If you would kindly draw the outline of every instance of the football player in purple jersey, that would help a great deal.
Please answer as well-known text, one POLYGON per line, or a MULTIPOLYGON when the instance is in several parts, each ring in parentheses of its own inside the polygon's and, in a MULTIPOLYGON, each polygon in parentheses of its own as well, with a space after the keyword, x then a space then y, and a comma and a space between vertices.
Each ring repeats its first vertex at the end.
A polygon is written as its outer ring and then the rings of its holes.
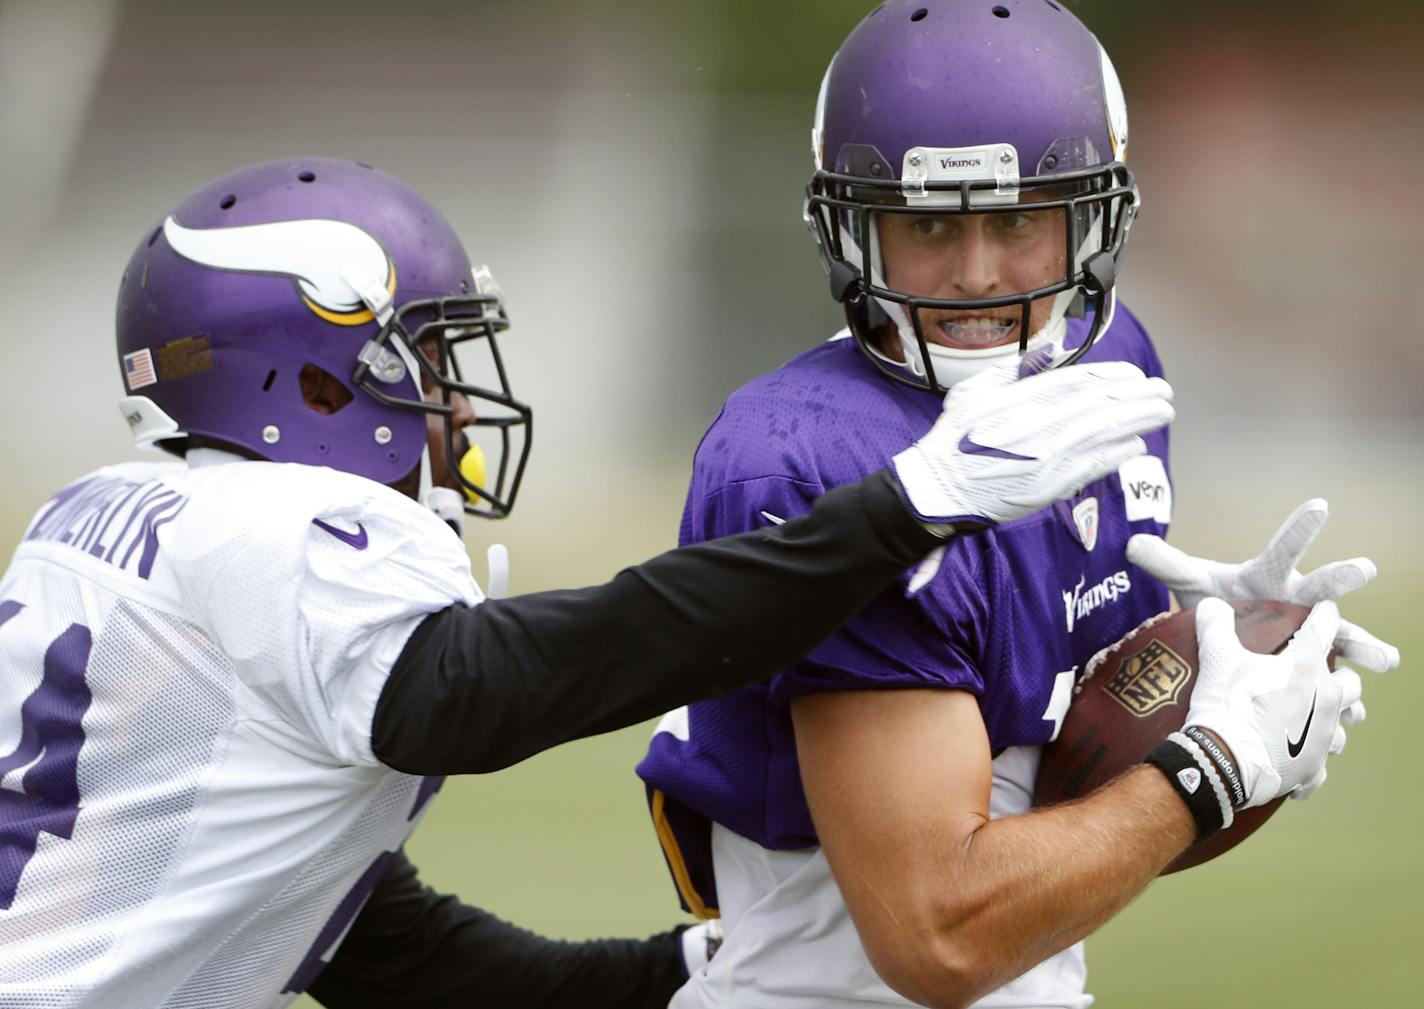
MULTIPOLYGON (((772 1009, 884 1004, 1086 1007, 1081 939, 1112 916, 1194 840, 1230 824, 1236 809, 1315 790, 1348 725, 1363 717, 1358 675, 1326 668, 1326 649, 1378 670, 1397 664, 1396 651, 1339 617, 1333 599, 1373 578, 1369 560, 1343 561, 1302 577, 1294 567, 1325 517, 1323 501, 1302 507, 1258 559, 1241 566, 1202 561, 1165 546, 1172 501, 1166 430, 1147 435, 1148 452, 1064 499, 1014 522, 959 537, 902 577, 830 638, 768 681, 666 715, 639 770, 684 907, 723 922, 723 950, 674 997, 674 1009, 735 1005, 772 1009), (1076 804, 1030 812, 1039 747, 1056 736, 1078 675, 1093 655, 1170 605, 1169 588, 1197 610, 1203 662, 1184 733, 1163 741, 1144 765, 1076 804), (1315 605, 1306 626, 1282 657, 1248 656, 1237 641, 1227 600, 1256 597, 1315 605)), ((1139 199, 1125 160, 1129 129, 1122 91, 1106 52, 1075 16, 1053 0, 888 0, 865 17, 833 57, 820 89, 811 141, 816 168, 804 208, 848 329, 732 394, 698 448, 680 533, 684 544, 775 526, 805 513, 820 495, 881 468, 939 417, 942 400, 1006 372, 1060 374, 1117 361, 1157 377, 1162 366, 1142 324, 1118 301, 1115 282, 1139 199)), ((1016 453, 968 438, 963 451, 1010 461, 1016 453)), ((1046 422, 1026 409, 1016 423, 1028 429, 1046 422)))
POLYGON ((1008 369, 960 387, 935 425, 874 474, 828 495, 797 522, 664 554, 595 588, 502 598, 477 586, 458 529, 466 513, 502 517, 514 506, 528 454, 532 411, 512 394, 497 340, 508 324, 502 294, 431 205, 397 180, 364 164, 298 157, 245 167, 204 185, 144 232, 119 286, 116 360, 126 389, 121 408, 140 446, 164 449, 172 460, 107 466, 66 486, 38 511, 0 585, 0 1006, 281 1007, 306 990, 328 1006, 661 1007, 707 952, 696 929, 639 940, 562 943, 539 938, 424 887, 402 849, 446 774, 492 772, 561 742, 627 725, 682 703, 722 694, 793 662, 913 564, 965 531, 1016 519, 1143 454, 1144 436, 1171 421, 1170 387, 1121 362, 1016 378, 1008 369), (470 445, 472 435, 498 454, 492 463, 470 445))

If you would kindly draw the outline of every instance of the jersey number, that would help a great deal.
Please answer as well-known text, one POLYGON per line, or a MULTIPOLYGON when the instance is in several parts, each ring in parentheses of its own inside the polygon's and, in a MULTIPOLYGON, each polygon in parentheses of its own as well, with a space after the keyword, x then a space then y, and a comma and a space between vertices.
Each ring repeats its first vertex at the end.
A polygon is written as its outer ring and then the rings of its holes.
MULTIPOLYGON (((23 871, 34 854, 42 832, 69 840, 80 808, 77 780, 77 757, 85 739, 82 720, 93 698, 84 678, 92 643, 89 628, 74 622, 50 644, 44 655, 42 681, 20 706, 20 742, 10 754, 0 756, 0 910, 10 909, 23 871)), ((23 610, 23 604, 0 600, 0 626, 23 610)))
POLYGON ((1048 742, 1056 741, 1061 730, 1063 721, 1071 703, 1077 676, 1077 665, 1075 668, 1056 674, 1050 698, 1042 718, 1053 723, 1052 733, 1049 737, 1048 742))

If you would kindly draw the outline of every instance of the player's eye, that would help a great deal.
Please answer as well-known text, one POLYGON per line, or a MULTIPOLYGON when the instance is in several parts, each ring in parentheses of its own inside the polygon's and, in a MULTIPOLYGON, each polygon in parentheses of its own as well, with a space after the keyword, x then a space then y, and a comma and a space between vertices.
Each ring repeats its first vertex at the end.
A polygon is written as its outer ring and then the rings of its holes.
POLYGON ((947 223, 942 217, 919 217, 913 219, 910 224, 911 231, 920 236, 934 236, 943 234, 947 229, 947 223))
POLYGON ((1032 226, 1035 221, 1030 214, 1015 213, 998 215, 997 224, 1001 230, 1009 232, 1021 232, 1032 226))

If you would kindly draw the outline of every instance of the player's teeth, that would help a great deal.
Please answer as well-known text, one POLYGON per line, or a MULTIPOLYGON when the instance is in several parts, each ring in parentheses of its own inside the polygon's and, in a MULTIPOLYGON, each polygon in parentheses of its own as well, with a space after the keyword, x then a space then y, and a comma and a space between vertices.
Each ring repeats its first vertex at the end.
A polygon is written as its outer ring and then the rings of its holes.
POLYGON ((979 345, 988 345, 998 342, 1015 325, 1013 321, 981 317, 960 320, 945 320, 941 322, 941 328, 950 339, 962 344, 979 345))

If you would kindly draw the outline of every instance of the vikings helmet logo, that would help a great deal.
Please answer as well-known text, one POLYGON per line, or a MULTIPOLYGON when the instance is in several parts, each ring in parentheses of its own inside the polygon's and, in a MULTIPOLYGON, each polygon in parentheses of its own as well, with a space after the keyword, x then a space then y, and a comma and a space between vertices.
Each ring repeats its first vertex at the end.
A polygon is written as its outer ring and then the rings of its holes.
POLYGON ((164 234, 171 248, 183 258, 214 269, 291 277, 306 307, 321 318, 338 325, 355 326, 371 322, 375 317, 352 282, 354 278, 377 282, 393 297, 397 285, 394 263, 373 235, 350 223, 324 219, 304 219, 225 228, 188 229, 169 216, 164 223, 164 234))
POLYGON ((1128 117, 1125 97, 1120 80, 1106 50, 1099 48, 1103 79, 1104 95, 1113 160, 1126 161, 1128 141, 1128 117))

